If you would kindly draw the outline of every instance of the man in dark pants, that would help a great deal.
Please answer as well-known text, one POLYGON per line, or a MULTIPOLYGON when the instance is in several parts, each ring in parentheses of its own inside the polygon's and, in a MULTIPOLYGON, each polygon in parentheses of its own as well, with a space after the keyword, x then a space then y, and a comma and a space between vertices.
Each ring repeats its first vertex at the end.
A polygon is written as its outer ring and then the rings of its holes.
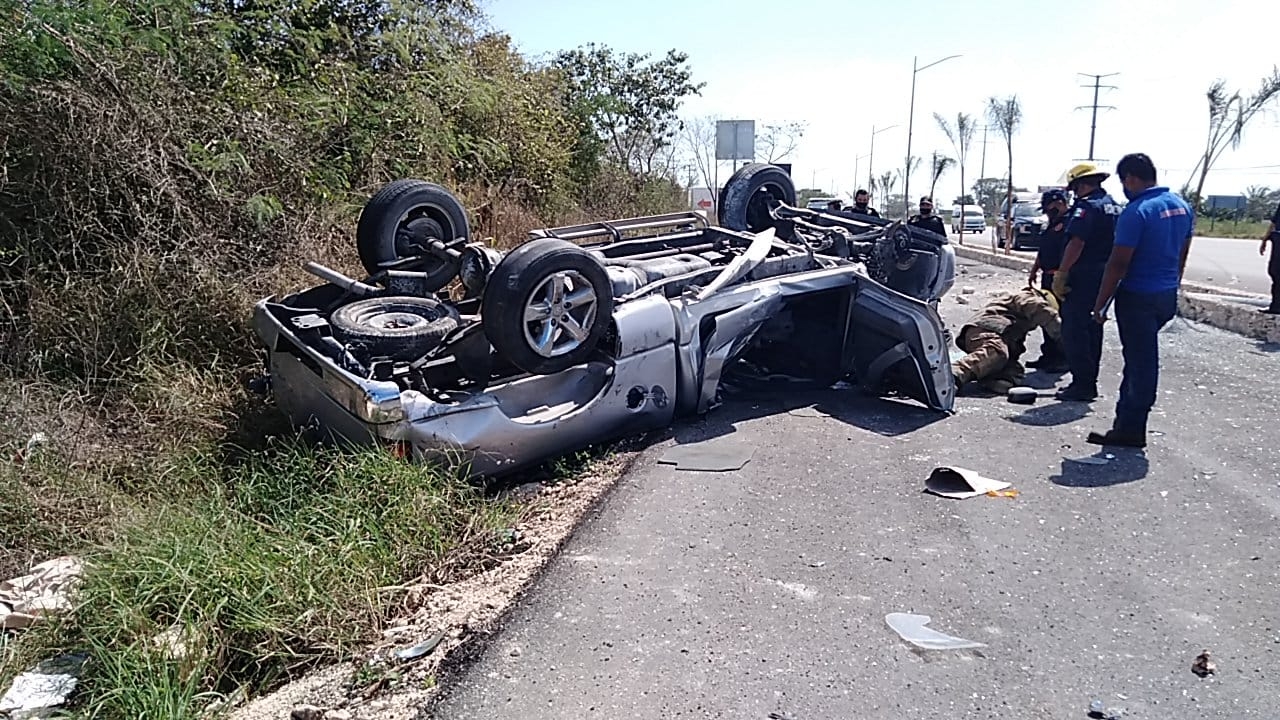
POLYGON ((1117 174, 1130 201, 1116 222, 1114 247, 1091 313, 1099 329, 1106 320, 1105 311, 1114 298, 1115 314, 1123 350, 1124 368, 1113 428, 1104 434, 1090 433, 1086 440, 1092 444, 1145 447, 1148 416, 1157 398, 1159 367, 1158 331, 1176 315, 1178 292, 1195 227, 1191 207, 1166 187, 1156 185, 1156 169, 1150 158, 1141 153, 1127 155, 1118 163, 1117 174))
MULTIPOLYGON (((1055 189, 1042 193, 1041 208, 1050 221, 1040 234, 1038 250, 1028 281, 1030 286, 1035 287, 1039 274, 1042 289, 1051 290, 1055 272, 1060 264, 1066 243, 1066 226, 1068 210, 1067 196, 1064 191, 1055 189)), ((1028 362, 1026 367, 1037 368, 1052 372, 1059 372, 1067 370, 1064 351, 1061 342, 1046 331, 1041 347, 1041 357, 1028 362)))
POLYGON ((848 209, 854 213, 876 217, 880 217, 879 213, 873 208, 869 207, 869 193, 863 189, 859 189, 855 194, 854 201, 854 205, 848 209))
POLYGON ((1098 398, 1097 384, 1103 343, 1103 327, 1092 318, 1093 303, 1098 294, 1105 268, 1113 246, 1116 220, 1121 208, 1100 185, 1110 174, 1098 170, 1093 164, 1085 163, 1074 166, 1067 173, 1068 187, 1076 196, 1066 227, 1067 243, 1061 263, 1052 280, 1053 291, 1062 301, 1061 316, 1063 328, 1063 343, 1072 378, 1068 386, 1059 390, 1055 396, 1058 400, 1089 402, 1098 398))
POLYGON ((908 225, 929 230, 946 237, 946 228, 941 218, 933 214, 933 202, 930 196, 925 196, 920 199, 919 206, 919 214, 910 217, 907 222, 908 225))
POLYGON ((1260 254, 1266 254, 1268 243, 1272 243, 1271 254, 1268 266, 1268 271, 1272 281, 1271 290, 1271 301, 1269 307, 1261 310, 1263 313, 1276 315, 1280 313, 1280 250, 1276 249, 1276 244, 1280 244, 1280 205, 1278 205, 1267 230, 1262 239, 1260 254))

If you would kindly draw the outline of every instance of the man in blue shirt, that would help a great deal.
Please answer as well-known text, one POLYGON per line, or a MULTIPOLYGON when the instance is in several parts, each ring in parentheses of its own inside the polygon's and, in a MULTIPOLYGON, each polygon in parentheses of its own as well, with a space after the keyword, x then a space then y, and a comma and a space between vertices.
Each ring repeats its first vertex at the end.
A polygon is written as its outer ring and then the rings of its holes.
POLYGON ((1145 447, 1148 417, 1157 397, 1159 366, 1158 332, 1176 315, 1178 293, 1194 230, 1194 217, 1190 206, 1166 187, 1156 185, 1156 168, 1149 157, 1141 153, 1127 155, 1118 163, 1117 174, 1130 201, 1117 221, 1114 246, 1092 312, 1099 329, 1106 320, 1105 311, 1113 299, 1120 338, 1123 346, 1124 369, 1113 428, 1104 434, 1090 433, 1087 439, 1092 444, 1145 447))
POLYGON ((1100 185, 1109 175, 1090 163, 1081 163, 1067 172, 1068 188, 1074 192, 1076 200, 1071 210, 1066 230, 1067 242, 1061 263, 1052 281, 1053 291, 1062 301, 1061 311, 1063 344, 1072 379, 1070 384, 1056 393, 1058 400, 1089 402, 1096 399, 1103 340, 1102 327, 1093 320, 1091 313, 1113 245, 1116 219, 1121 208, 1100 185))

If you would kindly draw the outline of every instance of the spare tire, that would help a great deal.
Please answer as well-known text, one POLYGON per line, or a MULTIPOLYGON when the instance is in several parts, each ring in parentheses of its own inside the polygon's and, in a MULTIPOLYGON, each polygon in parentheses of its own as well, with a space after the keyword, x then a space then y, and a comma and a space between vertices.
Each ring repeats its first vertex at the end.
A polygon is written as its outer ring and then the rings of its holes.
POLYGON ((439 346, 443 338, 458 327, 460 321, 457 310, 438 299, 406 296, 373 298, 357 301, 340 307, 331 314, 330 323, 335 338, 347 345, 358 355, 408 361, 417 359, 439 346))
POLYGON ((604 266, 594 255, 573 243, 557 239, 543 238, 529 241, 507 254, 494 269, 485 287, 481 307, 481 319, 487 337, 499 355, 525 372, 541 375, 557 373, 586 361, 596 350, 611 321, 613 306, 612 286, 604 266))
POLYGON ((769 210, 779 202, 794 206, 796 202, 796 190, 791 177, 779 166, 761 163, 752 163, 741 168, 730 177, 721 192, 718 216, 719 225, 736 231, 761 232, 775 225, 769 210))
POLYGON ((428 255, 418 266, 398 268, 427 273, 427 290, 434 292, 446 286, 458 273, 460 259, 441 254, 429 254, 427 243, 437 239, 447 248, 461 250, 468 240, 469 228, 464 206, 456 197, 442 186, 416 179, 400 179, 387 184, 371 197, 362 210, 356 229, 357 250, 363 266, 370 275, 377 273, 385 263, 420 255, 428 255))

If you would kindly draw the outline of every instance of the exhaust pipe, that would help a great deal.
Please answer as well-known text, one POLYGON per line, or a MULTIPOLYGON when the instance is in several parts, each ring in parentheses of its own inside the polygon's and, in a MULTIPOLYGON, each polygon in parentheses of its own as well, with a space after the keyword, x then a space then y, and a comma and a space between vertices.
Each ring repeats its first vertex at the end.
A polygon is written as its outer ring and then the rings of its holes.
POLYGON ((309 260, 304 267, 309 273, 318 278, 340 287, 356 295, 363 297, 371 297, 381 293, 380 289, 348 277, 336 271, 309 260))

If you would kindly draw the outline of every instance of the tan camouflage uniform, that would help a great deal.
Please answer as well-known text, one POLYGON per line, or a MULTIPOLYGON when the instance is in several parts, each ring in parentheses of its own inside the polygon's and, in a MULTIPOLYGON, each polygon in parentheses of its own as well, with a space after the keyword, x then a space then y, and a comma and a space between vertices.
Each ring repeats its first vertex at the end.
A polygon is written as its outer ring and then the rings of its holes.
POLYGON ((1040 327, 1048 336, 1058 341, 1061 337, 1061 323, 1058 314, 1045 298, 1030 288, 997 296, 961 328, 956 341, 958 347, 968 354, 953 363, 953 372, 958 387, 970 381, 977 381, 990 390, 1002 393, 1023 381, 1026 372, 1018 359, 1025 351, 1026 335, 1040 327))

